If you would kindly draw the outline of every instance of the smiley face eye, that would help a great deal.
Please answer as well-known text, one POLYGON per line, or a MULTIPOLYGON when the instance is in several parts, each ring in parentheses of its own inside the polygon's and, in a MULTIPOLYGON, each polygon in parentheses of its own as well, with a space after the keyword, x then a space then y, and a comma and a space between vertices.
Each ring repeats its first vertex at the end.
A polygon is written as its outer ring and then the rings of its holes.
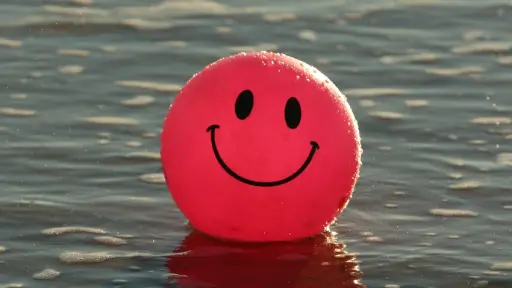
POLYGON ((301 118, 301 109, 299 101, 294 97, 292 97, 288 99, 288 100, 285 107, 285 120, 287 125, 290 129, 294 129, 297 128, 300 122, 301 118))
POLYGON ((254 102, 254 98, 253 93, 249 90, 243 90, 239 95, 236 100, 235 105, 235 112, 237 117, 241 120, 243 120, 247 118, 250 114, 252 110, 254 102))

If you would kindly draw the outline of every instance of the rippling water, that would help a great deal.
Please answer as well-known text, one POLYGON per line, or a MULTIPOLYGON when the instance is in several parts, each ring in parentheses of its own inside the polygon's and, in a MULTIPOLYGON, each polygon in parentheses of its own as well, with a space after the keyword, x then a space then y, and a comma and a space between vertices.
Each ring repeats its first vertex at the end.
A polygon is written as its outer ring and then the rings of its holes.
POLYGON ((0 287, 166 287, 202 287, 201 282, 223 287, 358 287, 357 279, 368 287, 512 287, 512 177, 512 1, 483 1, 397 0, 393 1, 319 0, 237 1, 79 0, 4 0, 0 5, 0 143, 0 287), (338 235, 324 235, 301 243, 263 246, 226 246, 191 231, 169 195, 160 172, 158 135, 167 107, 186 80, 208 63, 237 51, 272 50, 286 53, 312 64, 329 76, 346 94, 359 121, 365 149, 362 174, 352 201, 332 229, 338 235))

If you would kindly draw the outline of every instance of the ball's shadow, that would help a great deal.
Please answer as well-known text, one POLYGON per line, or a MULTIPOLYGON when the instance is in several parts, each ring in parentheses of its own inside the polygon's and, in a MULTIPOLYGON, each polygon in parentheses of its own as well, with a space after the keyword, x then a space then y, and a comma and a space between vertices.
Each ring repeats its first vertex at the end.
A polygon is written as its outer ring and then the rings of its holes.
POLYGON ((362 276, 354 255, 345 251, 345 244, 337 243, 333 235, 328 233, 312 238, 296 242, 255 244, 243 244, 216 240, 194 230, 183 241, 180 247, 174 250, 167 260, 167 267, 170 273, 168 281, 179 287, 188 288, 207 287, 230 288, 335 288, 361 288, 366 287, 359 282, 362 276))

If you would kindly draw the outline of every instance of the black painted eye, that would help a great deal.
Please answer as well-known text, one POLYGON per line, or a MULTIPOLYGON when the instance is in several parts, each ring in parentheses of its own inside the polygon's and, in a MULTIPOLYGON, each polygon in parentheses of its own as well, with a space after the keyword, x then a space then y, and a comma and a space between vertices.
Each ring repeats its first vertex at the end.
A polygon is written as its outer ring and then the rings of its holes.
POLYGON ((292 97, 288 99, 288 100, 285 107, 285 119, 287 126, 291 129, 295 129, 299 125, 301 118, 301 109, 299 101, 294 97, 292 97))
POLYGON ((240 120, 244 120, 245 119, 249 116, 251 112, 253 107, 254 99, 253 93, 249 90, 245 90, 241 92, 237 98, 235 105, 235 111, 236 115, 240 120))

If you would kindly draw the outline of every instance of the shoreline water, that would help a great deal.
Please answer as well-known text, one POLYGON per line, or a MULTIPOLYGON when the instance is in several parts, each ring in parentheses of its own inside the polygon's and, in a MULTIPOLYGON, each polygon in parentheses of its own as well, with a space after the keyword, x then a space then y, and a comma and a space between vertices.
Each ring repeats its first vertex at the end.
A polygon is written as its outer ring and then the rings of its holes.
POLYGON ((0 181, 0 286, 13 283, 39 287, 166 287, 167 259, 191 233, 165 186, 159 167, 159 134, 164 116, 175 94, 190 76, 218 58, 241 51, 268 50, 283 52, 316 66, 345 93, 359 123, 364 152, 361 174, 352 201, 331 228, 348 252, 355 253, 364 284, 370 287, 495 287, 512 286, 510 248, 512 141, 511 97, 512 11, 509 1, 315 1, 266 1, 258 4, 236 1, 147 1, 144 5, 139 2, 114 0, 51 1, 10 1, 0 4, 0 82, 2 91, 0 107, 1 174, 0 181), (86 255, 91 263, 72 263, 76 256, 86 255))

